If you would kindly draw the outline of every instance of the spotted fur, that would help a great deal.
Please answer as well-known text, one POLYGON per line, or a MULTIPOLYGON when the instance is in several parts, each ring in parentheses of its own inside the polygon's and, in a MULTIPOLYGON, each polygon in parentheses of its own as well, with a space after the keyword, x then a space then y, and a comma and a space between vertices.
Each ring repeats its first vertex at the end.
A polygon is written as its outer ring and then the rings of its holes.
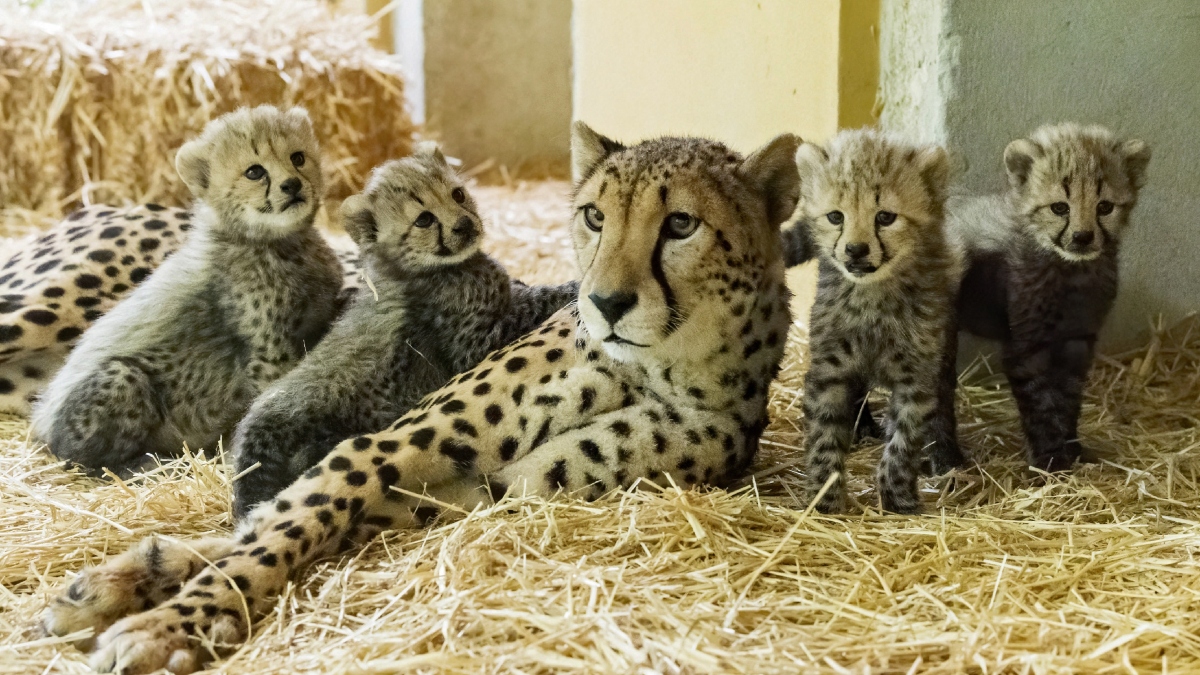
POLYGON ((259 391, 297 364, 308 345, 315 345, 332 320, 342 272, 334 253, 311 225, 322 194, 318 148, 307 113, 297 108, 285 113, 267 106, 233 112, 209 124, 199 139, 184 145, 177 157, 177 169, 197 199, 195 227, 187 242, 141 287, 87 332, 33 409, 32 430, 58 456, 98 473, 104 468, 123 474, 140 468, 148 454, 167 455, 178 452, 185 442, 193 448, 214 448, 218 439, 230 432, 259 391))
POLYGON ((412 158, 390 162, 376 169, 364 192, 343 202, 343 220, 359 245, 368 277, 372 280, 371 292, 363 293, 303 362, 261 394, 237 428, 231 447, 239 480, 234 485, 234 513, 241 519, 253 505, 272 498, 326 456, 340 441, 386 427, 455 375, 479 363, 490 352, 512 342, 576 298, 578 283, 532 288, 509 278, 501 265, 478 249, 483 229, 475 202, 433 143, 420 145, 412 158))
POLYGON ((938 388, 944 353, 953 344, 953 305, 961 266, 943 234, 943 207, 947 184, 947 156, 939 146, 916 147, 869 129, 841 132, 825 148, 805 143, 796 154, 801 176, 801 215, 812 250, 819 254, 819 281, 810 323, 810 367, 805 379, 804 413, 807 419, 808 480, 815 496, 828 482, 830 487, 816 504, 821 511, 836 512, 845 509, 845 455, 850 445, 862 398, 870 386, 891 388, 890 419, 893 428, 876 475, 883 509, 909 514, 920 509, 915 479, 925 443, 944 436, 953 442, 954 427, 939 428, 938 403, 951 394, 938 388))
MULTIPOLYGON (((271 502, 256 508, 235 535, 234 549, 157 608, 119 620, 102 634, 91 664, 102 672, 145 673, 161 667, 188 673, 206 657, 194 636, 204 634, 231 645, 245 639, 250 620, 268 610, 290 575, 315 558, 364 540, 378 530, 418 522, 430 511, 406 493, 426 492, 444 503, 468 507, 509 490, 551 495, 561 491, 591 497, 644 480, 690 485, 723 482, 739 474, 752 459, 766 418, 767 387, 778 369, 790 320, 777 226, 794 210, 796 196, 795 137, 781 136, 746 159, 709 140, 665 138, 623 147, 578 124, 574 131, 575 214, 571 224, 581 276, 578 306, 561 311, 540 327, 453 380, 385 430, 347 440, 271 502), (625 306, 619 315, 611 307, 615 295, 625 306)), ((96 603, 96 616, 111 616, 100 589, 89 586, 91 593, 75 601, 80 607, 96 603)), ((57 607, 52 606, 45 626, 55 631, 57 607)))

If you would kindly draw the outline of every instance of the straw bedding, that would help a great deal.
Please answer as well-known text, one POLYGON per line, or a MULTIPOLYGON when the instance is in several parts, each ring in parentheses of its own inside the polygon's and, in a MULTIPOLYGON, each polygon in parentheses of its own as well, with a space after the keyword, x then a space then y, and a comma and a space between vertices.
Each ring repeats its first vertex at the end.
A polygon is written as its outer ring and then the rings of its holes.
MULTIPOLYGON (((1191 323, 1156 332, 1148 347, 1106 357, 1098 364, 1087 399, 1082 435, 1100 459, 1061 479, 1029 474, 1023 467, 1018 421, 1008 395, 986 377, 960 394, 963 442, 980 463, 946 478, 924 481, 926 516, 896 517, 877 514, 869 479, 880 448, 867 446, 852 456, 853 489, 862 508, 856 515, 830 519, 806 512, 801 499, 799 402, 805 353, 803 321, 796 321, 784 370, 771 398, 773 419, 754 478, 740 491, 648 490, 614 494, 596 503, 523 499, 426 530, 390 533, 351 558, 325 560, 291 587, 245 648, 216 668, 225 673, 345 672, 350 673, 711 673, 943 673, 1194 672, 1200 669, 1200 490, 1199 477, 1200 328, 1191 323)), ((189 536, 228 531, 229 473, 219 461, 184 457, 131 484, 95 482, 65 473, 25 439, 25 422, 7 418, 0 425, 0 673, 84 672, 84 654, 36 632, 34 619, 74 571, 124 549, 147 532, 189 536)), ((530 281, 556 281, 570 276, 565 184, 550 183, 476 190, 490 221, 490 250, 530 281)))
POLYGON ((0 226, 4 231, 41 226, 86 203, 156 202, 176 206, 191 200, 173 168, 174 151, 212 119, 239 106, 269 103, 283 106, 300 105, 309 109, 323 151, 329 197, 336 201, 360 189, 372 166, 410 152, 413 126, 405 108, 402 75, 397 59, 369 47, 375 30, 369 16, 332 10, 331 3, 315 0, 0 0, 0 154, 0 226))

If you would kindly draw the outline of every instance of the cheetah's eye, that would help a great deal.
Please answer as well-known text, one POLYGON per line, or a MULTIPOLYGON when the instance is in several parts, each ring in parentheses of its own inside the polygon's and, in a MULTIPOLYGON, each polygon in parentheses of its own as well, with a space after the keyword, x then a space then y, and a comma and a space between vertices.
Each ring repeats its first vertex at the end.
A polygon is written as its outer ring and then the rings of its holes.
POLYGON ((843 224, 844 220, 844 213, 835 210, 828 213, 826 217, 830 223, 835 225, 839 225, 843 224))
POLYGON ((414 222, 414 225, 419 228, 427 228, 431 226, 435 220, 434 215, 428 211, 424 211, 418 216, 414 222))
POLYGON ((675 212, 668 215, 665 219, 663 225, 663 232, 666 237, 673 239, 685 239, 694 233, 698 227, 700 220, 686 213, 680 212, 675 212))
POLYGON ((266 175, 266 170, 260 165, 251 165, 244 173, 244 176, 248 179, 255 181, 259 180, 266 175))
POLYGON ((1103 200, 1097 204, 1097 215, 1104 216, 1110 215, 1113 211, 1115 206, 1111 201, 1103 200))
POLYGON ((897 214, 893 212, 881 211, 875 215, 875 223, 880 226, 883 227, 889 226, 895 222, 897 214))
POLYGON ((1070 208, 1068 203, 1059 201, 1051 204, 1050 207, 1051 211, 1056 215, 1062 216, 1069 213, 1070 208))
POLYGON ((589 204, 583 208, 586 226, 593 231, 597 232, 601 231, 604 219, 604 213, 594 206, 589 204))
POLYGON ((451 193, 452 199, 458 204, 464 204, 466 197, 465 191, 461 188, 454 188, 451 193))
POLYGON ((290 159, 293 165, 298 168, 303 166, 306 160, 305 156, 303 152, 298 151, 291 154, 290 159))

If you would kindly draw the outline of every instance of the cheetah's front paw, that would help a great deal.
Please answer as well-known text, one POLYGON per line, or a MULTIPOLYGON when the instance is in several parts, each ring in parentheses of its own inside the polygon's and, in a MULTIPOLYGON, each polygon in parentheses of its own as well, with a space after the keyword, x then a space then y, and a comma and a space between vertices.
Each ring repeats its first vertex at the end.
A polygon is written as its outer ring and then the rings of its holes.
POLYGON ((161 608, 122 619, 98 638, 96 651, 89 662, 97 673, 118 673, 122 675, 138 675, 165 669, 177 675, 187 675, 199 669, 216 654, 208 647, 236 643, 241 638, 240 622, 227 616, 217 617, 209 628, 208 641, 192 634, 191 627, 182 625, 178 612, 161 608))
MULTIPOLYGON (((121 618, 153 608, 175 594, 183 584, 205 566, 204 558, 212 559, 224 555, 234 543, 224 538, 210 538, 187 545, 152 536, 145 539, 129 550, 96 567, 82 571, 62 595, 54 600, 43 615, 42 625, 48 635, 64 636, 91 628, 95 637, 121 618)), ((90 649, 94 638, 82 638, 75 643, 82 650, 90 649)))

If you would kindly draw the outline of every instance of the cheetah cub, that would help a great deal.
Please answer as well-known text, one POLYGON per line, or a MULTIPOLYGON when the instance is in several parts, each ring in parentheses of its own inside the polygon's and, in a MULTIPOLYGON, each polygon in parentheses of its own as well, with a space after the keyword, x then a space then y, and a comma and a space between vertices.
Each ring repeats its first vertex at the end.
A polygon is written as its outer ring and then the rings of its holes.
POLYGON ((950 230, 962 239, 970 263, 960 291, 959 320, 964 330, 1001 343, 1003 367, 1017 403, 1028 444, 1028 464, 1047 471, 1068 469, 1082 454, 1077 432, 1083 390, 1094 355, 1095 339, 1117 295, 1119 242, 1136 202, 1152 152, 1144 141, 1119 139, 1103 127, 1065 124, 1043 126, 1026 139, 1015 140, 1005 148, 1004 159, 1010 186, 1007 195, 951 199, 947 206, 950 230))
POLYGON ((176 454, 185 442, 192 448, 213 448, 220 437, 230 432, 259 391, 292 368, 329 327, 341 281, 341 268, 335 255, 312 225, 322 194, 319 150, 307 112, 297 108, 284 112, 268 105, 229 113, 208 124, 199 138, 182 146, 176 158, 177 171, 197 199, 192 232, 185 244, 123 302, 99 320, 82 338, 33 410, 33 432, 54 454, 97 474, 104 468, 124 474, 140 469, 151 454, 176 454))
POLYGON ((530 287, 510 279, 502 266, 479 249, 483 226, 475 203, 434 143, 419 145, 413 157, 377 167, 365 191, 342 204, 343 221, 358 245, 373 291, 363 292, 304 361, 260 396, 238 427, 232 447, 238 473, 250 471, 235 483, 234 512, 239 519, 255 504, 272 498, 346 438, 383 429, 452 377, 480 362, 488 353, 517 339, 576 298, 578 282, 549 287, 530 287))
POLYGON ((810 321, 811 365, 805 380, 804 412, 809 424, 807 445, 809 485, 815 495, 836 473, 837 477, 816 506, 825 513, 845 509, 845 455, 852 440, 859 393, 876 384, 890 388, 892 431, 876 475, 883 509, 908 514, 919 510, 916 479, 923 446, 940 432, 933 428, 940 396, 939 375, 944 353, 953 338, 952 312, 961 266, 943 234, 943 208, 948 178, 948 158, 942 147, 914 147, 875 130, 843 131, 824 147, 805 143, 796 154, 801 180, 801 215, 810 228, 810 241, 819 258, 818 290, 810 321))

